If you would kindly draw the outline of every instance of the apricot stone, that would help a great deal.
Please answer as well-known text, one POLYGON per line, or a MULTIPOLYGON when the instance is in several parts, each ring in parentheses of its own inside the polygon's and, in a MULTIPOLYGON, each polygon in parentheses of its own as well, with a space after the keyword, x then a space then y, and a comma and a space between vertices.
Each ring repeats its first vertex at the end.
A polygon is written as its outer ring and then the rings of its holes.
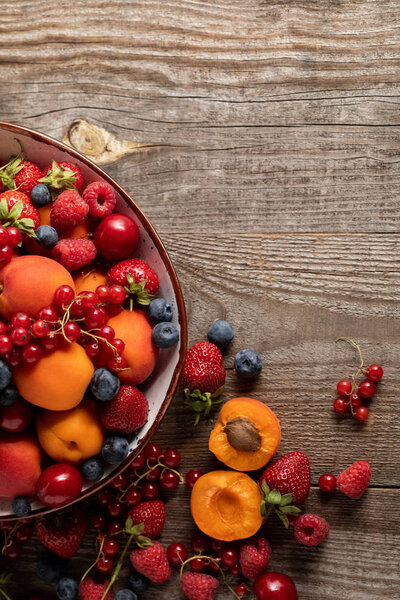
POLYGON ((57 262, 47 257, 35 255, 18 256, 5 266, 0 272, 0 313, 8 319, 16 312, 25 312, 34 317, 42 307, 52 304, 55 288, 65 284, 75 289, 73 280, 69 272, 57 262))
POLYGON ((42 410, 37 417, 36 424, 38 439, 44 451, 57 462, 65 462, 77 464, 101 452, 102 444, 105 438, 105 431, 98 417, 96 405, 92 400, 85 400, 73 409, 62 411, 42 410))
POLYGON ((94 372, 93 364, 80 344, 64 342, 56 351, 42 357, 36 364, 32 365, 21 364, 13 369, 14 380, 19 393, 27 401, 38 406, 54 411, 62 411, 70 409, 78 405, 81 401, 94 372))
POLYGON ((0 432, 0 498, 14 498, 18 496, 28 496, 33 494, 36 482, 40 475, 41 471, 41 451, 37 442, 33 436, 25 432, 19 433, 0 432))
POLYGON ((122 383, 136 386, 148 378, 154 369, 157 357, 158 351, 152 340, 152 327, 145 313, 139 310, 126 310, 109 319, 108 324, 115 330, 115 337, 123 340, 126 343, 123 355, 128 362, 127 369, 119 372, 119 377, 122 383))

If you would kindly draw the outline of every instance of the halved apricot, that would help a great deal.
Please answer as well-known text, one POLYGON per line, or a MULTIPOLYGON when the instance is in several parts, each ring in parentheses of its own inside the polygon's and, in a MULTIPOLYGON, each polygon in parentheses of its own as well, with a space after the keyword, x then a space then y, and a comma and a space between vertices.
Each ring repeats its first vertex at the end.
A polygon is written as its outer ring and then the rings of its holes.
POLYGON ((280 441, 280 426, 277 417, 269 407, 260 401, 251 398, 239 397, 228 401, 222 408, 217 423, 211 433, 209 441, 209 448, 219 460, 231 468, 241 471, 247 471, 256 470, 265 466, 276 452, 280 441))
POLYGON ((191 511, 194 520, 201 531, 212 538, 225 541, 231 541, 246 538, 255 534, 262 525, 261 507, 261 494, 258 485, 248 475, 235 471, 226 471, 220 470, 207 473, 198 479, 193 488, 191 498, 191 511))

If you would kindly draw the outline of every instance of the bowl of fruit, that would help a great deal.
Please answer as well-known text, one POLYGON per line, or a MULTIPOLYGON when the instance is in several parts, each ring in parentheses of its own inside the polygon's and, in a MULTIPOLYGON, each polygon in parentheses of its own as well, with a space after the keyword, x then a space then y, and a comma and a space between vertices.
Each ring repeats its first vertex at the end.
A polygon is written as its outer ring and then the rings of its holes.
POLYGON ((82 155, 62 143, 37 132, 16 125, 0 122, 0 520, 39 515, 69 505, 97 491, 130 464, 154 433, 172 400, 184 362, 187 343, 186 315, 182 293, 174 267, 161 241, 149 220, 132 198, 102 170, 82 155))

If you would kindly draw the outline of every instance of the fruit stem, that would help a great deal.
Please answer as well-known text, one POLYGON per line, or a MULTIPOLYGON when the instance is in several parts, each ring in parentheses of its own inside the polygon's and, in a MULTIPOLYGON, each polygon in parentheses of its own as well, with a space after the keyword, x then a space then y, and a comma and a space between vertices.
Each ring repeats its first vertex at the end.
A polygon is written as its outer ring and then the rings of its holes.
POLYGON ((89 567, 85 572, 82 577, 80 581, 82 582, 87 576, 89 573, 94 567, 101 556, 102 554, 105 537, 104 535, 101 539, 101 541, 98 553, 95 560, 89 567))
POLYGON ((349 395, 349 399, 347 404, 349 405, 351 413, 354 418, 355 412, 351 400, 351 396, 354 392, 357 386, 357 379, 360 374, 364 371, 364 362, 360 346, 353 340, 349 338, 345 337, 340 337, 335 340, 335 342, 342 341, 346 341, 353 345, 357 350, 360 360, 360 364, 358 369, 355 374, 352 375, 352 387, 351 391, 349 395))
POLYGON ((184 479, 180 472, 172 468, 168 467, 159 460, 155 465, 151 466, 147 463, 148 470, 137 478, 137 479, 129 484, 122 492, 118 498, 121 502, 131 487, 135 486, 145 477, 151 472, 158 467, 162 467, 162 471, 159 477, 167 470, 171 471, 176 474, 177 474, 179 478, 181 483, 184 483, 184 479))
POLYGON ((136 534, 131 532, 127 541, 112 575, 109 583, 101 599, 101 600, 105 600, 106 597, 109 591, 116 580, 121 569, 123 562, 125 556, 129 546, 136 534))
POLYGON ((0 594, 7 600, 11 600, 10 598, 4 590, 0 587, 0 594))
MULTIPOLYGON (((218 560, 213 557, 200 554, 188 558, 187 560, 182 563, 180 570, 180 579, 182 578, 184 567, 188 564, 193 560, 200 557, 213 563, 217 566, 220 571, 222 577, 223 583, 233 595, 236 600, 241 600, 241 597, 236 594, 236 593, 230 585, 227 580, 224 572, 220 565, 218 560)), ((104 600, 103 598, 100 600, 104 600)))

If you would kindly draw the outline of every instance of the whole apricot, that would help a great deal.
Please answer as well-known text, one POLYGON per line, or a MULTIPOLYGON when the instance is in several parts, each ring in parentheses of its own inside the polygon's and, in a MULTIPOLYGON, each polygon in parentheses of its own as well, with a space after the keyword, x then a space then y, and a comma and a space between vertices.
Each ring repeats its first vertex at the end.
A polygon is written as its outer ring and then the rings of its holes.
POLYGON ((24 432, 20 433, 16 433, 0 432, 0 498, 14 498, 17 496, 28 496, 33 494, 36 482, 40 475, 41 471, 41 450, 39 445, 32 434, 24 432))
POLYGON ((95 292, 96 288, 101 285, 107 285, 106 276, 106 271, 100 268, 92 269, 94 268, 88 268, 77 271, 74 275, 74 281, 77 295, 78 294, 84 291, 91 291, 95 292))

